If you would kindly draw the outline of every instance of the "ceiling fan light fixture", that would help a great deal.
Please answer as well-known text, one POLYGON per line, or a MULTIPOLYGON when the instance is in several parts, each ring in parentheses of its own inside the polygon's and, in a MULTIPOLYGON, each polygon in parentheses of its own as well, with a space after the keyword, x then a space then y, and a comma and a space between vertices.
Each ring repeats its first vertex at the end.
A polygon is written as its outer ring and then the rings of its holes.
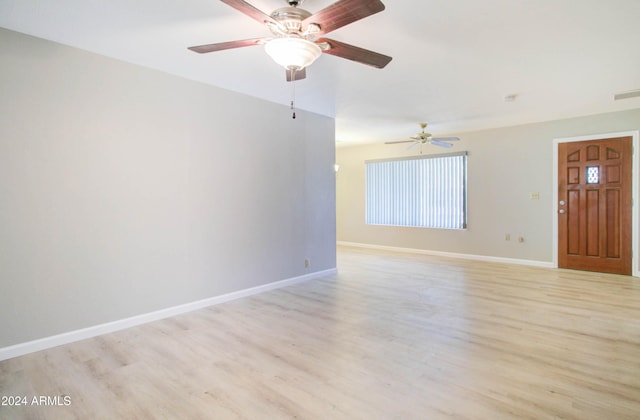
POLYGON ((313 42, 303 38, 297 37, 284 37, 272 39, 265 44, 265 51, 274 61, 289 70, 300 70, 310 65, 321 55, 322 51, 320 47, 313 42))

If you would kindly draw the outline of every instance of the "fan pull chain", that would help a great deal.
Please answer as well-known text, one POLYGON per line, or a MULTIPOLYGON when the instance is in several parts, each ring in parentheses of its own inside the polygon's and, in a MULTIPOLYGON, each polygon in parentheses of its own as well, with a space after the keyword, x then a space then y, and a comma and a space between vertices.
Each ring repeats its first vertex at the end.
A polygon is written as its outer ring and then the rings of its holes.
POLYGON ((295 92, 296 72, 296 68, 292 69, 291 74, 292 82, 291 80, 292 86, 291 106, 292 114, 292 119, 296 119, 295 106, 294 104, 295 100, 295 92))

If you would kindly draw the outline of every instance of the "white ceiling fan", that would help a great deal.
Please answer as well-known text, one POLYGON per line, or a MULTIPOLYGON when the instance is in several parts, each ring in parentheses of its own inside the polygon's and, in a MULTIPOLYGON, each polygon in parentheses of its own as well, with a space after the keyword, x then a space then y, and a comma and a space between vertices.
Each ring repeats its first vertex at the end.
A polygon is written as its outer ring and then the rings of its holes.
POLYGON ((408 149, 412 148, 419 144, 424 145, 422 144, 429 143, 440 147, 451 148, 453 145, 449 142, 453 142, 461 140, 457 137, 433 137, 431 133, 424 132, 426 127, 427 127, 427 123, 420 123, 421 132, 415 135, 410 137, 410 140, 389 141, 384 143, 387 144, 413 143, 408 149))

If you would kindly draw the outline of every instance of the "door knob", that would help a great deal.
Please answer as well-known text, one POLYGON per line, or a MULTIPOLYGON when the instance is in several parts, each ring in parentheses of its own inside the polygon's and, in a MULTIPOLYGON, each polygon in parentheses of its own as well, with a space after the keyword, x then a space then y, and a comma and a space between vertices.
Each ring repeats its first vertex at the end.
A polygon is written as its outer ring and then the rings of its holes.
POLYGON ((566 212, 565 209, 560 209, 559 212, 560 214, 564 214, 566 212))
POLYGON ((561 200, 559 203, 559 205, 564 206, 566 204, 564 200, 561 200))

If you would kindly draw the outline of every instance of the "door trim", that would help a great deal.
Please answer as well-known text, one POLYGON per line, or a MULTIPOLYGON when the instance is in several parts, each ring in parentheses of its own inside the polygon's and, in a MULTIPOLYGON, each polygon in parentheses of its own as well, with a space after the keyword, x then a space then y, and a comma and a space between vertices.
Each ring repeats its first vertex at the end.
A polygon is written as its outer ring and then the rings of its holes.
POLYGON ((632 137, 632 145, 633 149, 632 158, 632 261, 632 276, 636 277, 640 277, 639 257, 640 239, 639 234, 640 222, 638 209, 640 201, 640 165, 638 157, 638 150, 640 150, 640 131, 636 131, 616 132, 574 137, 564 138, 557 138, 553 140, 553 158, 552 213, 552 263, 554 268, 558 268, 558 219, 557 215, 558 209, 558 147, 559 143, 594 140, 622 137, 632 137))

